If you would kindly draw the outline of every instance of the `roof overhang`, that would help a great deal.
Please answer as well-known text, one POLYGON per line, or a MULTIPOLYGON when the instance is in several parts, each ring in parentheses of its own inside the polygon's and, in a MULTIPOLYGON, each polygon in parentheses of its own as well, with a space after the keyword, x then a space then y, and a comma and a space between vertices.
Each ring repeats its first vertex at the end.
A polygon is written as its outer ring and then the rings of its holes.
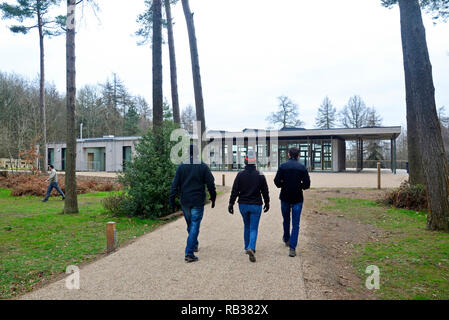
POLYGON ((393 127, 380 127, 358 128, 353 128, 321 129, 290 130, 286 131, 278 130, 248 130, 244 132, 234 132, 210 131, 206 134, 208 139, 217 138, 222 138, 229 139, 233 138, 237 139, 250 138, 254 138, 258 136, 265 135, 268 137, 272 136, 284 139, 299 139, 303 138, 306 139, 310 137, 318 138, 321 137, 331 137, 340 138, 346 140, 355 140, 359 138, 367 140, 385 140, 396 139, 401 133, 401 126, 397 126, 393 127))

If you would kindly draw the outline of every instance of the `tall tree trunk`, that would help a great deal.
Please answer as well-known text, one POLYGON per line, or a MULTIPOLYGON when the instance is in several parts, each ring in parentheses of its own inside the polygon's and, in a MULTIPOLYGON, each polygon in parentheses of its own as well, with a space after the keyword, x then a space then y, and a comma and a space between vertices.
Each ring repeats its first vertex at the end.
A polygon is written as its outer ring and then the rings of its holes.
POLYGON ((437 114, 435 99, 435 91, 433 82, 432 71, 426 40, 425 29, 423 24, 419 0, 399 0, 404 58, 404 63, 407 91, 407 105, 411 105, 410 110, 415 113, 416 117, 420 147, 422 154, 421 160, 427 187, 429 204, 429 212, 427 224, 428 229, 449 231, 449 168, 445 153, 440 126, 437 114))
MULTIPOLYGON (((193 14, 190 9, 188 0, 182 0, 182 4, 185 17, 187 25, 191 57, 192 70, 193 78, 195 99, 196 111, 196 120, 201 122, 201 135, 206 134, 206 127, 203 98, 202 87, 199 62, 197 42, 194 23, 193 14)), ((201 145, 204 146, 205 145, 205 141, 202 141, 201 145)))
MULTIPOLYGON (((406 37, 406 33, 403 27, 401 32, 402 38, 403 54, 405 78, 406 94, 407 134, 408 153, 409 173, 409 180, 410 184, 415 185, 421 184, 422 185, 426 185, 426 179, 424 173, 422 161, 421 157, 422 151, 420 147, 418 125, 416 116, 417 110, 414 110, 415 105, 413 101, 411 78, 409 73, 410 69, 408 65, 408 60, 405 53, 408 52, 406 37)), ((403 19, 401 15, 401 20, 403 19)))
POLYGON ((64 211, 65 214, 79 213, 78 206, 77 195, 76 191, 77 187, 76 176, 76 134, 75 121, 76 99, 76 68, 75 45, 75 22, 76 0, 67 0, 67 21, 66 44, 67 85, 66 89, 67 116, 67 137, 66 160, 65 188, 66 196, 64 211))
POLYGON ((153 0, 153 41, 152 45, 153 55, 153 123, 153 129, 157 129, 161 127, 163 122, 163 100, 162 57, 162 23, 161 0, 153 0))
POLYGON ((174 122, 180 126, 180 111, 178 94, 177 79, 177 70, 175 48, 174 42, 173 27, 170 0, 165 0, 165 7, 167 19, 168 41, 170 61, 171 86, 172 101, 174 122))
POLYGON ((46 124, 46 117, 45 94, 45 61, 44 42, 43 23, 39 3, 38 4, 37 14, 38 16, 38 28, 39 32, 40 52, 40 97, 39 102, 40 112, 41 130, 39 146, 39 153, 41 157, 39 161, 42 173, 47 173, 47 158, 46 145, 47 141, 46 124))
MULTIPOLYGON (((412 102, 409 103, 407 102, 407 129, 408 134, 407 136, 408 152, 409 174, 409 180, 410 184, 415 185, 419 184, 424 185, 426 184, 426 179, 424 173, 422 161, 420 144, 418 127, 416 115, 416 112, 412 110, 413 106, 412 102)), ((413 99, 409 95, 410 89, 406 89, 407 93, 407 101, 413 99)), ((411 86, 406 82, 406 88, 411 86)))

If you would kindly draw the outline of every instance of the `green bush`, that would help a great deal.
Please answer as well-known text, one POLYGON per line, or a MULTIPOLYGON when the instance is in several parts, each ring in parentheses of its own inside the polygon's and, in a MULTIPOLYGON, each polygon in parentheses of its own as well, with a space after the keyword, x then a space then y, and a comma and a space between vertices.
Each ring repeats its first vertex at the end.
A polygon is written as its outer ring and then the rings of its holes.
POLYGON ((123 175, 119 179, 120 183, 124 186, 127 196, 116 200, 120 200, 119 208, 115 212, 126 212, 128 215, 139 216, 152 219, 162 217, 170 214, 169 201, 168 202, 171 184, 176 171, 176 165, 171 162, 170 157, 171 148, 178 142, 170 142, 170 133, 177 128, 173 122, 165 121, 162 128, 157 132, 150 131, 144 135, 136 146, 136 155, 132 162, 127 163, 126 169, 123 175))
POLYGON ((392 205, 398 208, 403 208, 411 210, 420 211, 426 211, 428 208, 427 191, 425 185, 411 185, 408 181, 404 181, 399 188, 394 190, 387 194, 386 200, 387 204, 392 205))
POLYGON ((124 205, 127 198, 126 193, 119 193, 108 197, 103 200, 102 203, 103 207, 114 216, 124 216, 128 214, 124 205))

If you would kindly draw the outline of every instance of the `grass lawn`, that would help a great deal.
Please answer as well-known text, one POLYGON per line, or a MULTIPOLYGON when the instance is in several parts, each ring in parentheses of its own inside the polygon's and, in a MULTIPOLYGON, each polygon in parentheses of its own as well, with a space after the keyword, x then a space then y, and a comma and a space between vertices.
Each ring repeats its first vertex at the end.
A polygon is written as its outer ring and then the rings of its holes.
POLYGON ((366 224, 371 224, 389 232, 389 237, 385 241, 371 242, 356 248, 357 252, 353 260, 355 266, 362 279, 366 279, 365 268, 370 265, 377 265, 380 269, 380 289, 377 294, 383 299, 449 299, 449 234, 445 233, 426 231, 426 213, 386 207, 373 201, 347 198, 330 198, 331 204, 322 209, 324 209, 344 214, 345 218, 354 219, 366 224))
POLYGON ((80 214, 72 215, 63 215, 63 202, 59 198, 51 198, 49 202, 43 204, 38 197, 12 197, 9 190, 0 189, 0 299, 10 298, 29 291, 37 284, 45 282, 57 275, 63 273, 68 265, 75 265, 92 260, 105 251, 106 241, 106 222, 113 221, 117 223, 117 239, 119 245, 152 230, 164 222, 124 217, 114 217, 108 216, 102 206, 101 201, 111 193, 103 193, 79 195, 79 204, 80 214))

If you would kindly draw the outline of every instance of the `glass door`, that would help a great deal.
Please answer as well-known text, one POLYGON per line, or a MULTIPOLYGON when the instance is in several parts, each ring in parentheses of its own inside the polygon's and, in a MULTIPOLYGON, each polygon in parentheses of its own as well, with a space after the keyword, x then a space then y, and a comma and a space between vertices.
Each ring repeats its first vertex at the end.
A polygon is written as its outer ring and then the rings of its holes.
POLYGON ((322 170, 322 146, 320 142, 316 142, 318 143, 313 143, 312 148, 312 170, 314 171, 318 171, 322 170))
POLYGON ((301 144, 299 149, 300 151, 299 159, 300 163, 302 163, 307 169, 308 165, 308 151, 309 147, 308 144, 301 144))
POLYGON ((288 150, 286 148, 283 148, 279 149, 279 164, 280 164, 284 163, 288 161, 288 150))

